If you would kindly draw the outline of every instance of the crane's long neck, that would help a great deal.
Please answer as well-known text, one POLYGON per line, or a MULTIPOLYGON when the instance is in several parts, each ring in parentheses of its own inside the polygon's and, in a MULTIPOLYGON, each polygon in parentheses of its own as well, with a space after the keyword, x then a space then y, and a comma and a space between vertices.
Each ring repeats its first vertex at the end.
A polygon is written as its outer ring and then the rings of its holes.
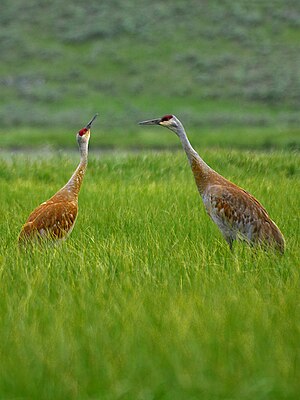
POLYGON ((62 189, 65 193, 66 191, 68 195, 69 196, 74 199, 77 199, 82 184, 88 161, 88 141, 85 141, 79 144, 80 156, 80 161, 78 166, 73 174, 67 183, 62 189))
POLYGON ((213 171, 204 161, 194 149, 191 144, 183 127, 184 126, 180 126, 177 131, 177 133, 181 141, 183 149, 184 149, 189 161, 199 192, 203 194, 208 184, 209 180, 209 176, 213 171))

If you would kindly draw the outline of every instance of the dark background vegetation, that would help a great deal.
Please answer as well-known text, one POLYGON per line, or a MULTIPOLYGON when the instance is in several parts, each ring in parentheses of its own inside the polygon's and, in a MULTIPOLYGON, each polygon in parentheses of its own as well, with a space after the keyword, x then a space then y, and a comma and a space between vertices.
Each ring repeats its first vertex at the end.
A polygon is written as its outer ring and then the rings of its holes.
POLYGON ((97 0, 78 1, 2 0, 0 19, 1 66, 0 73, 1 90, 0 107, 1 130, 11 134, 3 140, 2 146, 19 146, 39 144, 72 145, 73 135, 63 138, 60 134, 76 130, 97 111, 102 115, 97 127, 103 133, 94 139, 94 144, 101 146, 164 146, 175 142, 168 136, 163 139, 150 131, 140 137, 136 122, 140 119, 160 116, 166 113, 176 114, 190 129, 204 132, 205 141, 215 143, 211 132, 226 133, 222 136, 217 135, 217 143, 228 142, 228 135, 231 144, 240 145, 269 148, 278 145, 294 149, 299 147, 300 97, 300 2, 296 0, 252 1, 239 0, 235 1, 217 0, 212 1, 156 0, 152 1, 122 0, 101 1, 97 0))

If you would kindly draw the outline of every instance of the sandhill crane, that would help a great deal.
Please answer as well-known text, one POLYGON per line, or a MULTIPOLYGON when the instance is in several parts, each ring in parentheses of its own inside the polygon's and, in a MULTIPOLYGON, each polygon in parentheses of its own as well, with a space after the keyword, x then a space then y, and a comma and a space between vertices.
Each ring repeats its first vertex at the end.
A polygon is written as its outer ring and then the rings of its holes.
POLYGON ((76 221, 78 210, 78 196, 87 166, 88 156, 88 146, 91 126, 98 114, 96 114, 86 126, 77 132, 77 138, 80 154, 80 163, 67 183, 54 195, 48 200, 44 202, 39 206, 30 214, 19 235, 19 242, 23 243, 35 240, 47 239, 55 241, 65 239, 71 233, 76 221))
POLYGON ((186 153, 192 170, 194 175, 195 181, 207 212, 211 218, 217 225, 232 250, 233 240, 240 239, 245 240, 250 244, 271 245, 282 253, 284 252, 284 239, 282 234, 276 225, 270 218, 267 212, 254 196, 223 177, 207 165, 191 145, 181 122, 173 115, 165 115, 164 117, 140 122, 139 125, 160 125, 167 128, 176 133, 179 138, 186 153))

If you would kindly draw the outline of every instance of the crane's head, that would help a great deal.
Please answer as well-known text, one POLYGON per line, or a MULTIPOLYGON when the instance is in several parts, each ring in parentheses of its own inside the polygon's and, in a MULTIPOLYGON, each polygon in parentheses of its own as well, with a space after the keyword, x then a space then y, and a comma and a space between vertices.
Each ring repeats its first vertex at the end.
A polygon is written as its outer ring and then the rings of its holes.
POLYGON ((169 114, 167 115, 166 115, 161 118, 143 121, 139 122, 139 125, 159 125, 167 128, 179 135, 179 132, 183 127, 180 121, 173 115, 169 114))
POLYGON ((92 124, 97 117, 98 116, 98 112, 90 121, 86 126, 79 130, 79 131, 77 134, 77 140, 79 144, 86 142, 90 141, 89 140, 90 135, 90 131, 92 124))

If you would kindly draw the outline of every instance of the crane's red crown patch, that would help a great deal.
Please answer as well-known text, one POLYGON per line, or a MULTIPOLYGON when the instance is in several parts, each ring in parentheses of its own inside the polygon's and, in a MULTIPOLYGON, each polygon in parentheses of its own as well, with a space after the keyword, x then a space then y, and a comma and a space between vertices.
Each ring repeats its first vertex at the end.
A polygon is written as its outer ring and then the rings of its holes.
POLYGON ((161 122, 166 121, 168 121, 173 118, 173 115, 166 115, 161 118, 161 122))
POLYGON ((89 130, 87 128, 83 128, 78 132, 80 136, 82 136, 89 130))

